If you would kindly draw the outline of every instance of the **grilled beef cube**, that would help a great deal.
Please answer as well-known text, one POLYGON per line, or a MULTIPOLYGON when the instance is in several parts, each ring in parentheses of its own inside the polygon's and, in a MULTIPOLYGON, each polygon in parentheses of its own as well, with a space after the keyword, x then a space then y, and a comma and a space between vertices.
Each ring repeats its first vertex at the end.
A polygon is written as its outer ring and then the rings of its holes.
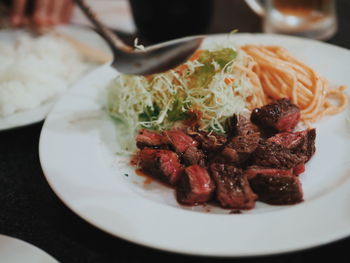
POLYGON ((245 175, 242 170, 232 165, 213 163, 210 167, 211 173, 216 186, 216 197, 222 207, 226 208, 241 209, 252 209, 255 205, 255 201, 257 198, 256 194, 251 189, 246 176, 245 175))
POLYGON ((163 144, 163 137, 162 135, 152 131, 145 129, 141 129, 136 137, 136 143, 137 147, 141 149, 145 147, 156 148, 160 148, 163 144))
POLYGON ((193 133, 193 136, 195 140, 199 143, 199 147, 206 153, 214 153, 221 149, 224 144, 225 144, 227 140, 225 136, 217 134, 218 133, 209 133, 202 131, 201 132, 197 132, 193 133))
POLYGON ((225 163, 237 164, 241 164, 246 161, 255 150, 259 144, 260 136, 259 138, 259 133, 253 133, 248 135, 242 136, 237 136, 232 139, 214 159, 214 162, 225 163))
POLYGON ((306 134, 306 131, 302 131, 300 132, 284 132, 275 134, 274 136, 267 139, 268 142, 272 142, 276 144, 278 144, 288 149, 292 149, 298 146, 303 140, 306 134))
POLYGON ((299 156, 304 156, 307 162, 313 155, 315 151, 315 147, 316 129, 309 129, 303 131, 297 132, 291 133, 293 132, 287 132, 279 133, 274 136, 270 138, 266 141, 275 143, 280 145, 291 150, 295 154, 299 156))
POLYGON ((240 158, 237 151, 234 148, 227 146, 223 148, 221 152, 210 159, 213 163, 223 163, 232 164, 236 164, 240 163, 240 158))
POLYGON ((258 127, 254 124, 247 118, 245 116, 241 115, 234 114, 231 118, 228 118, 226 122, 227 130, 228 134, 232 137, 237 136, 244 136, 260 132, 258 127))
POLYGON ((189 147, 184 153, 182 157, 186 165, 193 165, 197 164, 201 166, 205 167, 206 163, 205 161, 206 157, 204 153, 196 147, 192 146, 193 147, 189 147))
POLYGON ((289 100, 284 98, 285 99, 280 99, 272 103, 266 105, 260 108, 255 108, 252 112, 251 117, 251 121, 259 126, 263 127, 271 127, 275 129, 280 132, 288 131, 292 131, 298 123, 300 119, 300 109, 296 105, 291 103, 289 100))
POLYGON ((300 174, 304 172, 305 170, 305 165, 303 163, 296 165, 293 169, 293 174, 298 176, 300 174))
POLYGON ((260 141, 259 145, 256 149, 253 154, 254 163, 257 165, 267 167, 285 169, 289 169, 293 168, 298 165, 306 163, 307 157, 293 153, 291 149, 288 149, 279 144, 273 142, 265 141, 260 141))
POLYGON ((247 176, 248 180, 253 179, 256 175, 260 174, 271 175, 271 176, 276 175, 291 175, 293 174, 292 169, 282 169, 265 167, 254 165, 250 166, 245 170, 245 175, 247 176))
POLYGON ((179 178, 183 170, 183 166, 182 166, 176 153, 169 150, 144 148, 137 153, 138 164, 142 171, 171 185, 175 185, 179 178))
POLYGON ((206 169, 198 165, 193 165, 186 168, 185 169, 177 185, 176 192, 177 199, 179 203, 190 205, 195 205, 206 202, 210 200, 214 189, 214 185, 206 169))
POLYGON ((259 144, 260 139, 259 134, 260 133, 252 133, 252 134, 241 136, 234 137, 228 145, 230 147, 231 147, 236 150, 239 156, 239 159, 240 163, 241 163, 247 160, 251 154, 255 151, 259 144))
POLYGON ((302 143, 301 143, 297 146, 293 148, 293 152, 297 154, 298 156, 302 156, 306 158, 306 160, 305 162, 309 161, 315 152, 316 150, 315 142, 316 136, 316 130, 314 129, 310 129, 306 131, 306 134, 303 139, 302 143))
POLYGON ((267 168, 255 167, 251 167, 246 170, 246 174, 249 180, 250 185, 253 190, 258 196, 260 201, 270 204, 275 205, 287 205, 299 203, 303 201, 303 193, 300 180, 297 176, 293 175, 292 170, 275 169, 267 168))
POLYGON ((168 130, 163 133, 163 143, 171 145, 174 150, 178 153, 183 153, 190 147, 194 147, 198 146, 198 142, 184 132, 180 130, 168 130))

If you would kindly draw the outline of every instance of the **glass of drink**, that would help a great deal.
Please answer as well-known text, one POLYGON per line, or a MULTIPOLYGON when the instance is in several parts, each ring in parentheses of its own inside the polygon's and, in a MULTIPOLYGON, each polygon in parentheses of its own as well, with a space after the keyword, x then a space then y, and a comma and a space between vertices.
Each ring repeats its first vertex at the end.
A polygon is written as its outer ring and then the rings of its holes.
POLYGON ((134 20, 138 30, 139 35, 152 42, 160 42, 185 36, 201 34, 205 33, 210 24, 213 8, 213 0, 172 0, 168 1, 164 0, 129 0, 134 20))
POLYGON ((337 32, 337 22, 335 0, 267 0, 263 1, 255 0, 245 0, 246 2, 255 12, 263 17, 263 28, 264 32, 269 33, 287 34, 306 37, 315 39, 324 40, 331 38, 337 32))

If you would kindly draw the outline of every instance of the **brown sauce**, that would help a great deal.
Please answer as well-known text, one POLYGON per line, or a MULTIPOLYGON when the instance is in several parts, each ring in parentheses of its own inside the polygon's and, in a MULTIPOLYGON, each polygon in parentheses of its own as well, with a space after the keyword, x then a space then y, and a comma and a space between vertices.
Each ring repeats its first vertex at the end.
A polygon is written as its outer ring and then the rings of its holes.
POLYGON ((164 182, 144 172, 143 170, 139 169, 135 169, 135 171, 136 175, 144 178, 144 183, 143 181, 144 186, 146 186, 154 182, 156 182, 170 188, 173 188, 168 184, 167 184, 164 182))

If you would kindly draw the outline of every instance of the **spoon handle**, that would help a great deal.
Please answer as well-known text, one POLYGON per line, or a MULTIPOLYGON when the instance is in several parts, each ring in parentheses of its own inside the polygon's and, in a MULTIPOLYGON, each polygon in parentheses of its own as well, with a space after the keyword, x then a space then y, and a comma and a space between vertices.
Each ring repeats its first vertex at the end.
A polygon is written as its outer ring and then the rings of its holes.
POLYGON ((115 51, 130 52, 134 49, 129 46, 128 46, 112 31, 102 24, 102 23, 97 17, 90 7, 88 6, 84 0, 74 0, 75 2, 82 11, 86 16, 93 24, 101 35, 107 42, 111 48, 115 51))

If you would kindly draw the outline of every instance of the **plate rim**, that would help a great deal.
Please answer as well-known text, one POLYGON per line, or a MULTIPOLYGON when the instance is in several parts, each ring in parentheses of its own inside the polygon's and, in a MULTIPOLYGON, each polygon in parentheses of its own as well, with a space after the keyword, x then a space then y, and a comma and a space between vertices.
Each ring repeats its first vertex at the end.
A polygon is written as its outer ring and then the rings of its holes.
MULTIPOLYGON (((29 256, 27 251, 30 251, 31 255, 33 255, 36 257, 40 257, 41 260, 45 260, 45 262, 52 262, 50 263, 58 262, 55 258, 48 253, 42 249, 24 240, 20 239, 16 237, 0 234, 0 242, 2 241, 9 242, 13 248, 14 243, 17 249, 19 245, 23 250, 23 247, 26 251, 26 256, 29 256)), ((0 256, 1 258, 1 253, 0 256)))

